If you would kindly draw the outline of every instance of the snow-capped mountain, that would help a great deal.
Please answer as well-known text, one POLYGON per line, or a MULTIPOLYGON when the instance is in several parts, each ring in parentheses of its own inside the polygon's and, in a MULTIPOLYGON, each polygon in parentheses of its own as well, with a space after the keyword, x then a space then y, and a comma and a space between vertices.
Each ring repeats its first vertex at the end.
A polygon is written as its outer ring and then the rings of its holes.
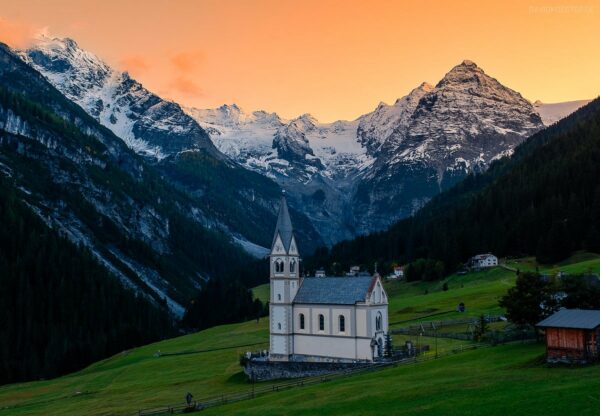
POLYGON ((398 219, 412 214, 433 196, 455 183, 469 172, 485 169, 492 160, 511 154, 515 146, 544 126, 537 110, 517 92, 504 86, 470 61, 465 61, 452 69, 435 87, 425 82, 391 105, 380 103, 375 110, 352 121, 340 121, 324 124, 307 114, 288 121, 272 113, 258 112, 246 113, 236 105, 225 105, 214 110, 184 109, 208 131, 218 149, 246 167, 275 179, 302 203, 304 211, 322 232, 326 241, 333 241, 350 236, 383 228, 398 219))
POLYGON ((392 105, 388 105, 382 102, 378 106, 374 111, 359 118, 360 121, 358 126, 357 135, 361 144, 367 148, 369 154, 374 154, 378 152, 382 146, 395 130, 399 128, 407 128, 410 122, 412 116, 419 102, 424 95, 435 88, 429 84, 425 82, 404 97, 400 98, 392 105))
POLYGON ((422 94, 409 117, 395 124, 395 128, 382 144, 372 168, 361 176, 354 207, 357 218, 363 219, 357 223, 360 231, 383 228, 392 221, 411 215, 434 195, 454 184, 469 172, 485 169, 491 161, 508 153, 526 138, 543 127, 541 119, 531 104, 518 93, 504 86, 470 61, 465 61, 450 70, 437 85, 422 94))
POLYGON ((164 100, 146 89, 126 72, 116 71, 95 55, 80 48, 74 40, 66 38, 62 39, 40 35, 31 48, 21 52, 21 57, 43 75, 68 98, 81 106, 91 115, 125 141, 128 146, 140 154, 160 159, 183 150, 194 149, 205 149, 215 156, 220 156, 205 131, 174 102, 164 100))
POLYGON ((318 173, 329 178, 347 176, 348 172, 368 163, 370 159, 364 146, 356 140, 357 121, 337 121, 333 123, 321 123, 308 113, 291 120, 284 119, 276 114, 263 111, 246 112, 236 105, 232 104, 213 109, 184 108, 208 133, 219 150, 249 169, 260 172, 272 178, 283 177, 292 178, 296 177, 305 182, 310 180, 318 173))
POLYGON ((321 123, 308 113, 291 120, 283 119, 276 114, 263 111, 246 112, 233 103, 214 109, 183 108, 206 130, 219 150, 243 166, 275 180, 288 191, 288 195, 311 221, 325 242, 330 244, 355 235, 352 226, 353 221, 347 208, 354 175, 374 162, 357 138, 356 133, 359 121, 339 121, 332 123, 321 123))
POLYGON ((548 126, 558 121, 582 107, 590 102, 592 100, 580 100, 557 103, 544 103, 539 100, 534 102, 534 107, 542 119, 544 125, 548 126))
MULTIPOLYGON (((125 73, 114 70, 93 54, 83 50, 72 40, 42 37, 36 45, 21 54, 25 61, 44 74, 53 85, 120 137, 137 153, 165 161, 161 166, 166 175, 173 175, 196 195, 200 192, 188 176, 192 169, 202 169, 201 157, 191 158, 184 152, 201 148, 231 167, 231 162, 275 181, 288 191, 293 204, 306 215, 323 240, 329 244, 363 233, 384 228, 396 220, 412 214, 432 197, 472 171, 484 170, 494 159, 511 154, 513 148, 531 134, 577 108, 576 104, 533 106, 518 93, 504 86, 469 60, 454 67, 435 87, 425 82, 391 105, 381 103, 371 112, 351 121, 321 123, 308 113, 293 119, 285 119, 274 113, 263 111, 246 112, 234 104, 212 109, 182 108, 151 93, 125 73)), ((237 178, 229 181, 231 186, 239 186, 242 207, 256 201, 256 189, 245 188, 237 178)), ((251 178, 244 182, 251 187, 257 183, 251 178)), ((197 171, 198 180, 205 181, 204 173, 197 171)), ((265 206, 269 197, 258 200, 265 206)))
MULTIPOLYGON (((39 72, 66 97, 80 106, 101 124, 111 130, 130 148, 147 159, 159 171, 162 176, 195 199, 199 207, 193 214, 207 227, 219 229, 229 235, 250 253, 257 255, 256 245, 264 247, 270 245, 271 231, 264 226, 276 213, 280 189, 271 179, 248 170, 233 161, 217 149, 206 132, 195 119, 182 110, 178 104, 161 98, 148 90, 126 73, 113 69, 95 55, 80 48, 75 41, 41 35, 30 49, 18 52, 21 59, 39 72), (217 178, 221 184, 215 186, 217 178)), ((305 235, 303 240, 310 249, 323 243, 309 221, 300 213, 300 218, 296 217, 298 232, 305 235)), ((233 126, 244 121, 237 116, 234 109, 229 113, 220 116, 233 126)), ((270 115, 256 112, 253 121, 268 123, 270 115)), ((212 114, 204 114, 209 119, 212 114)))

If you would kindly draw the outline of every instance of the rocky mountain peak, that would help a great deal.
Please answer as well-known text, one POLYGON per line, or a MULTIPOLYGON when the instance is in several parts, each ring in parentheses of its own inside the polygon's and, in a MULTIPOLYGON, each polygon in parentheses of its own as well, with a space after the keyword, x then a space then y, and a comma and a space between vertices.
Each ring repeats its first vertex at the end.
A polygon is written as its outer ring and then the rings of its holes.
POLYGON ((217 109, 221 114, 221 116, 230 120, 234 124, 238 124, 242 123, 247 120, 252 116, 243 111, 237 104, 233 103, 234 104, 225 104, 221 106, 217 109))
POLYGON ((313 130, 317 128, 318 121, 315 117, 308 113, 306 113, 292 120, 289 124, 292 124, 298 129, 303 132, 308 132, 313 130))
POLYGON ((294 165, 302 168, 298 171, 303 171, 304 165, 310 165, 320 169, 323 168, 322 164, 319 159, 314 157, 314 153, 304 132, 298 125, 298 119, 294 122, 291 122, 279 129, 274 135, 272 147, 277 150, 278 158, 285 160, 294 165))
POLYGON ((418 87, 413 90, 414 91, 420 90, 421 91, 428 92, 434 89, 435 87, 427 82, 422 82, 418 87))
POLYGON ((436 88, 442 88, 449 85, 459 85, 463 87, 467 84, 478 84, 484 78, 489 78, 482 69, 477 66, 473 61, 466 60, 454 67, 440 80, 436 86, 436 88))
POLYGON ((474 68, 477 68, 477 64, 471 60, 465 59, 465 61, 464 59, 460 65, 462 66, 474 68))

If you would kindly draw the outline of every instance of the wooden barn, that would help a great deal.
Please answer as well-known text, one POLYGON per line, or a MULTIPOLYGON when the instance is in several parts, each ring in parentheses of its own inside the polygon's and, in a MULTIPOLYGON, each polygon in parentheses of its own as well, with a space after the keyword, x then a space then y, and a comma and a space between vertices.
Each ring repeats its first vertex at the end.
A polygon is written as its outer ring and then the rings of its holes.
POLYGON ((537 326, 545 331, 547 362, 586 363, 598 360, 599 356, 599 346, 597 341, 600 331, 600 310, 562 309, 549 317, 538 323, 537 326))

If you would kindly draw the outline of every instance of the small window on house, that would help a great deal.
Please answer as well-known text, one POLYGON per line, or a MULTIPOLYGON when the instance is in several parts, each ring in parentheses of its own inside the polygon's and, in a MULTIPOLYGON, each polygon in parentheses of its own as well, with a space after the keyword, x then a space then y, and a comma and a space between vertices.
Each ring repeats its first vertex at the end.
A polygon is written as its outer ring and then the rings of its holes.
POLYGON ((296 265, 296 260, 294 259, 293 258, 290 262, 290 273, 295 273, 296 265))
POLYGON ((376 318, 376 330, 379 331, 381 330, 382 326, 382 317, 381 312, 378 312, 376 318))
POLYGON ((275 263, 275 272, 278 273, 283 273, 284 269, 284 264, 283 260, 278 258, 275 263))
POLYGON ((277 297, 280 302, 281 300, 281 294, 278 294, 277 297))
POLYGON ((281 330, 281 323, 278 323, 278 329, 281 330))
POLYGON ((342 315, 340 315, 339 318, 339 332, 345 332, 345 317, 342 315))
POLYGON ((304 330, 305 328, 305 317, 303 313, 300 313, 299 316, 299 323, 300 329, 304 330))
POLYGON ((324 331, 324 315, 320 314, 319 315, 319 329, 320 331, 324 331))

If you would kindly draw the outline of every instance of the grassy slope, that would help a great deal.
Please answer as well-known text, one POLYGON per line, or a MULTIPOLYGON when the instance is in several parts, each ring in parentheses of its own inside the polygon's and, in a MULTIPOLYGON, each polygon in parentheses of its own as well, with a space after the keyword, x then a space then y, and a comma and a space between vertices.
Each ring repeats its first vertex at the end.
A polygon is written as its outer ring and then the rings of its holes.
POLYGON ((53 380, 18 384, 0 387, 0 414, 36 415, 57 414, 85 414, 90 415, 132 412, 138 409, 181 402, 188 391, 199 397, 213 395, 248 387, 241 374, 238 362, 239 354, 251 349, 255 350, 268 347, 268 327, 266 319, 257 324, 254 320, 240 324, 221 326, 198 333, 148 345, 97 363, 80 372, 53 380), (155 357, 155 353, 159 350, 163 353, 216 348, 255 343, 263 343, 261 345, 187 355, 155 357), (15 408, 1 410, 5 406, 16 406, 15 408))
MULTIPOLYGON (((547 409, 550 414, 584 414, 591 402, 596 408, 600 401, 595 392, 600 384, 589 379, 600 379, 600 366, 581 369, 552 369, 527 364, 542 354, 544 348, 536 344, 498 347, 466 353, 415 366, 403 367, 329 383, 324 386, 303 388, 209 411, 213 414, 233 413, 246 414, 282 414, 284 409, 290 414, 320 413, 325 414, 341 414, 359 410, 365 415, 386 412, 408 414, 498 414, 519 402, 518 410, 540 412, 535 408, 547 409), (563 400, 566 395, 580 400, 563 400), (587 379, 586 384, 581 384, 580 379, 587 379)), ((258 324, 254 321, 224 326, 142 347, 97 363, 80 372, 53 380, 33 382, 0 387, 0 415, 85 414, 92 415, 134 412, 138 409, 182 402, 186 392, 190 391, 198 398, 249 388, 238 367, 238 356, 245 351, 267 348, 268 327, 266 318, 258 324), (186 355, 154 357, 155 352, 175 352, 219 348, 256 343, 260 345, 186 355)), ((423 320, 448 319, 465 316, 454 311, 456 304, 463 300, 467 306, 467 315, 499 312, 497 300, 514 282, 514 272, 499 268, 461 276, 451 275, 447 280, 450 289, 446 292, 441 290, 443 282, 423 283, 386 283, 390 299, 390 321, 404 321, 399 326, 418 321, 420 317, 448 311, 423 320)), ((600 271, 600 256, 580 254, 563 265, 540 267, 542 271, 560 269, 567 272, 600 271)), ((439 351, 449 350, 463 342, 439 339, 439 351)), ((255 296, 261 298, 268 296, 268 287, 263 285, 255 289, 255 296)), ((535 269, 535 264, 526 259, 510 265, 535 269)), ((399 345, 411 337, 395 336, 395 343, 399 345)), ((420 342, 434 346, 434 340, 423 337, 420 342)))
POLYGON ((600 367, 595 366, 584 368, 551 368, 538 364, 543 352, 543 345, 509 345, 477 350, 412 366, 399 367, 319 385, 264 396, 257 399, 208 410, 207 415, 227 414, 246 415, 296 415, 317 414, 321 416, 353 414, 368 415, 442 415, 446 416, 483 415, 596 415, 600 396, 600 367))
POLYGON ((269 301, 270 293, 270 286, 267 282, 266 284, 261 285, 254 288, 252 290, 254 297, 260 300, 264 303, 268 302, 269 301))

